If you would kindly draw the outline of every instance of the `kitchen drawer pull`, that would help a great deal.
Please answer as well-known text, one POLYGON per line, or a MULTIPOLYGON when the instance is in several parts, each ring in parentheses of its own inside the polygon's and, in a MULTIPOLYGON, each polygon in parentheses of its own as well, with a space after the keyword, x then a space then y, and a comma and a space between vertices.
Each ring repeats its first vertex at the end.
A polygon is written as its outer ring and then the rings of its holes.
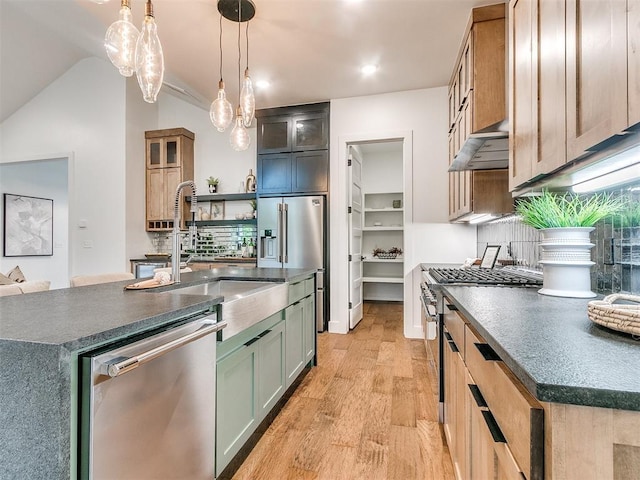
POLYGON ((261 338, 269 334, 272 330, 269 329, 265 331, 258 335, 259 338, 261 338))
POLYGON ((203 319, 202 325, 198 330, 135 356, 123 359, 115 363, 106 363, 100 366, 99 373, 113 378, 128 372, 143 364, 212 333, 220 331, 228 325, 223 321, 216 322, 208 319, 203 319))
POLYGON ((497 353, 486 343, 474 343, 475 346, 486 361, 499 361, 501 360, 497 353))
POLYGON ((445 330, 444 334, 446 341, 453 341, 453 339, 449 332, 446 332, 445 330))
POLYGON ((468 386, 475 401, 478 407, 482 408, 484 407, 488 407, 488 406, 477 385, 473 384, 468 384, 468 386))
POLYGON ((491 412, 487 410, 481 411, 488 428, 495 443, 507 443, 505 438, 500 429, 494 417, 491 412))
POLYGON ((244 344, 247 347, 251 345, 260 339, 260 336, 256 336, 244 344))
POLYGON ((451 340, 447 342, 452 351, 452 352, 457 353, 459 352, 459 350, 457 346, 453 340, 451 340))
POLYGON ((446 307, 451 311, 457 311, 459 310, 455 305, 451 304, 447 304, 446 307))

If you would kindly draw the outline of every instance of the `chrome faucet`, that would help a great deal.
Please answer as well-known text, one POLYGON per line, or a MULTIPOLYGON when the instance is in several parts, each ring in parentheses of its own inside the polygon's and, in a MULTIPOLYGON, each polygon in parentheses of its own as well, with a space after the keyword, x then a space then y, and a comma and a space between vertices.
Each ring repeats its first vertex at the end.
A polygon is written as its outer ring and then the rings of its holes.
POLYGON ((190 187, 192 195, 190 211, 193 213, 197 212, 197 195, 195 183, 189 180, 181 183, 177 186, 175 199, 174 210, 173 239, 173 249, 171 261, 172 267, 172 280, 179 284, 180 280, 180 220, 179 216, 180 212, 180 202, 182 190, 186 187, 190 187))

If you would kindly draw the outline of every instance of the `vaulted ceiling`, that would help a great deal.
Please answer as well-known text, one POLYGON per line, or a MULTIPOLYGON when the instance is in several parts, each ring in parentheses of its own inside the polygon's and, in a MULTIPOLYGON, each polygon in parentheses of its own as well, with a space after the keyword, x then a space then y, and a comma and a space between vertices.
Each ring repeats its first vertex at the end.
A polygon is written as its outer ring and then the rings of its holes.
MULTIPOLYGON (((448 82, 471 8, 501 1, 481 0, 255 0, 256 14, 249 26, 249 63, 253 81, 266 80, 271 84, 267 89, 256 89, 257 108, 314 102, 332 99, 442 86, 448 82), (361 74, 360 69, 365 64, 375 64, 380 68, 377 73, 368 77, 361 74)), ((0 0, 0 121, 4 120, 80 59, 90 56, 106 57, 102 43, 106 29, 118 16, 119 0, 35 0, 0 0)), ((194 103, 206 108, 216 94, 219 75, 219 16, 215 0, 155 0, 153 4, 166 66, 165 83, 183 92, 194 103)), ((223 73, 231 99, 237 98, 238 58, 238 24, 223 20, 223 73)), ((144 13, 144 0, 131 0, 134 24, 141 25, 144 13)), ((244 24, 242 38, 242 71, 244 68, 244 24)))

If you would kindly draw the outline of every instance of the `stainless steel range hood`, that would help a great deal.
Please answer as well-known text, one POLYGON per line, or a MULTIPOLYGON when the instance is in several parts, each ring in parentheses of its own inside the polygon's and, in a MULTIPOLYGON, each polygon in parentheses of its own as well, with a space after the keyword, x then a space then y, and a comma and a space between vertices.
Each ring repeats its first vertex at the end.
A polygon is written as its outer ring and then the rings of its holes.
POLYGON ((508 120, 503 120, 490 126, 469 135, 469 136, 454 159, 448 171, 450 172, 470 170, 478 170, 499 169, 508 168, 509 147, 508 130, 508 120))

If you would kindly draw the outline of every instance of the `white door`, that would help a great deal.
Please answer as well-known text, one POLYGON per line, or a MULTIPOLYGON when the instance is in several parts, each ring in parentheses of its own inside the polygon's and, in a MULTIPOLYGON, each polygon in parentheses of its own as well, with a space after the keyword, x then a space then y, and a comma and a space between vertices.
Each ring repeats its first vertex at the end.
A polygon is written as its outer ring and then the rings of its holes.
POLYGON ((362 236, 363 214, 362 171, 362 160, 357 150, 349 146, 348 164, 349 180, 349 286, 350 328, 354 328, 363 316, 362 293, 362 278, 363 274, 362 259, 362 236))

